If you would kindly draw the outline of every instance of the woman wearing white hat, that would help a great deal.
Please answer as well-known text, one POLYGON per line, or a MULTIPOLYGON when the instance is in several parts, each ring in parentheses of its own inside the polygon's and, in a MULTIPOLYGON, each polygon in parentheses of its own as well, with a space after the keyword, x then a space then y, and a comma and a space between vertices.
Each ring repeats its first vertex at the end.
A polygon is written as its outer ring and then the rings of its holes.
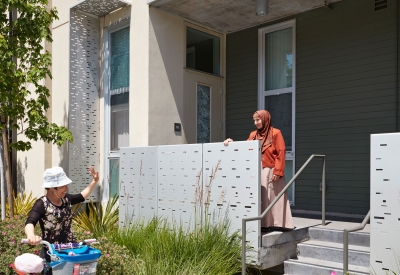
MULTIPOLYGON (((92 182, 79 194, 68 194, 68 185, 72 182, 66 175, 62 168, 57 166, 45 170, 44 175, 44 181, 43 186, 47 191, 46 195, 38 199, 32 208, 25 224, 25 231, 29 244, 34 245, 38 244, 42 239, 52 243, 67 243, 75 241, 71 228, 72 220, 72 213, 71 206, 75 204, 80 203, 87 199, 96 185, 99 179, 98 172, 95 172, 94 167, 89 167, 89 172, 93 178, 92 182), (34 227, 38 221, 42 232, 42 236, 38 236, 34 234, 34 227)), ((41 252, 41 257, 46 259, 49 263, 50 259, 44 247, 41 252)), ((52 274, 51 270, 45 274, 52 274)))

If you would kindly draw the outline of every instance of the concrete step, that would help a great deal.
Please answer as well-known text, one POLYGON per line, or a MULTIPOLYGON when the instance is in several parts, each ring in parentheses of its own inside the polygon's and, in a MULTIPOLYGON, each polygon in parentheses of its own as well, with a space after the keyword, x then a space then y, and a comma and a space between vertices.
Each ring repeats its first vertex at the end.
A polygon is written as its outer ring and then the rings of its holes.
POLYGON ((296 245, 301 242, 305 241, 309 239, 308 232, 308 228, 297 228, 291 231, 285 232, 280 232, 276 231, 267 233, 262 235, 262 245, 259 251, 259 262, 258 267, 261 269, 265 269, 280 265, 286 260, 296 256, 296 245))
MULTIPOLYGON (((328 242, 339 243, 343 244, 343 231, 341 230, 327 229, 319 227, 309 227, 309 236, 311 240, 316 240, 328 242)), ((349 235, 349 245, 363 246, 368 247, 370 246, 370 234, 362 232, 350 232, 349 235)))
MULTIPOLYGON (((285 274, 290 275, 331 275, 331 271, 335 271, 337 275, 344 275, 342 270, 344 264, 340 263, 323 260, 315 259, 303 257, 298 257, 298 259, 291 259, 284 262, 284 268, 285 274)), ((350 274, 355 275, 363 275, 370 274, 370 270, 366 267, 355 266, 353 265, 349 265, 349 270, 350 274)))
MULTIPOLYGON (((343 263, 343 244, 330 242, 320 241, 314 240, 310 240, 305 242, 297 244, 297 248, 298 258, 303 257, 307 258, 311 258, 321 260, 327 260, 338 263, 343 263)), ((349 245, 349 264, 354 265, 366 267, 370 267, 370 251, 369 247, 361 246, 349 245)))

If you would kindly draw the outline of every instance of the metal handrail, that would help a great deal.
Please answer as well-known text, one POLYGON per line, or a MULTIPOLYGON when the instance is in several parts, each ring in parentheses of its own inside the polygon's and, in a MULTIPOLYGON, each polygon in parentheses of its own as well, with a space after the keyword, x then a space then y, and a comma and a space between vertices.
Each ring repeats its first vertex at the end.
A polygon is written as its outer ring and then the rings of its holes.
POLYGON ((344 229, 343 234, 343 274, 345 274, 348 269, 348 236, 349 232, 353 232, 358 231, 364 229, 366 225, 370 218, 370 209, 368 213, 365 217, 363 221, 359 226, 352 228, 348 229, 344 229))
POLYGON ((322 225, 326 226, 325 225, 325 192, 326 188, 325 183, 325 155, 312 154, 309 158, 293 177, 286 185, 285 187, 278 195, 274 200, 260 216, 247 218, 242 218, 242 275, 246 275, 246 223, 249 221, 261 220, 276 203, 296 179, 299 175, 314 157, 323 157, 322 184, 322 225))

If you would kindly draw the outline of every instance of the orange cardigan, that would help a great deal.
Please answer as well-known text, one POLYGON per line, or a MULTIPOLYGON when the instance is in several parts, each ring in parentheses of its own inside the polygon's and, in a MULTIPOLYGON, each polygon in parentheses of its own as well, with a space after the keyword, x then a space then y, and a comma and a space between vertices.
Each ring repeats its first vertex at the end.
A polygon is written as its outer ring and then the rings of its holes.
MULTIPOLYGON (((270 168, 274 168, 274 175, 284 176, 286 150, 284 140, 282 134, 280 130, 275 128, 272 128, 273 141, 270 147, 261 154, 262 168, 268 167, 270 168)), ((254 131, 250 133, 248 140, 252 140, 255 136, 257 131, 254 131)))

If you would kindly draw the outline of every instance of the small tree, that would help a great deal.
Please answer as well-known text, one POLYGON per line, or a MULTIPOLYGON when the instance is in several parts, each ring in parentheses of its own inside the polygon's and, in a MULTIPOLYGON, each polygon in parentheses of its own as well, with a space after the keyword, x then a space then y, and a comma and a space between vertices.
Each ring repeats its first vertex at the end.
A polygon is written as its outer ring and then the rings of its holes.
POLYGON ((30 140, 42 140, 46 142, 51 142, 60 146, 66 141, 72 142, 73 138, 71 133, 67 128, 48 122, 45 112, 49 107, 48 99, 50 93, 43 83, 46 77, 52 77, 49 68, 51 64, 51 54, 44 50, 43 43, 52 41, 50 27, 53 21, 58 18, 56 8, 48 8, 48 0, 0 0, 0 122, 0 129, 2 136, 5 165, 9 207, 10 211, 9 215, 13 218, 14 210, 12 196, 12 179, 9 152, 12 148, 18 151, 25 151, 32 148, 30 140), (8 135, 10 130, 26 136, 28 140, 11 143, 8 135))

